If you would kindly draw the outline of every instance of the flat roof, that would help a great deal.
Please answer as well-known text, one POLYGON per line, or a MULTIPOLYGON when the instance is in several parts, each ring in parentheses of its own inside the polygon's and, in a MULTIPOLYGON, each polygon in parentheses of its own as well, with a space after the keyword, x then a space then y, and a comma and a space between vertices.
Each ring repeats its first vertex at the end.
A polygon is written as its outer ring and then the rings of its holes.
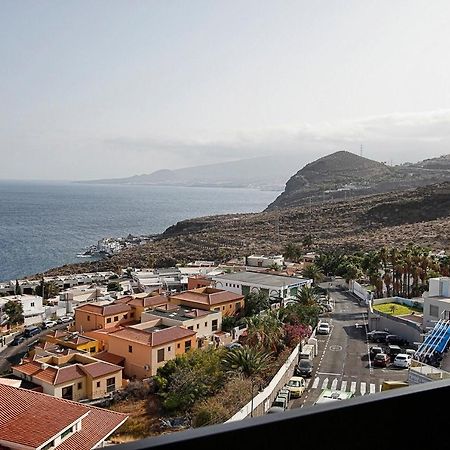
POLYGON ((305 278, 301 278, 263 273, 247 271, 242 271, 229 274, 225 274, 214 277, 217 280, 228 280, 251 283, 256 284, 274 286, 281 287, 285 287, 290 285, 304 283, 309 280, 305 278))
POLYGON ((180 321, 192 320, 193 318, 202 317, 209 314, 211 314, 214 312, 208 311, 195 309, 187 307, 181 306, 176 309, 167 310, 157 309, 157 308, 152 310, 146 311, 146 313, 163 318, 168 318, 180 321))

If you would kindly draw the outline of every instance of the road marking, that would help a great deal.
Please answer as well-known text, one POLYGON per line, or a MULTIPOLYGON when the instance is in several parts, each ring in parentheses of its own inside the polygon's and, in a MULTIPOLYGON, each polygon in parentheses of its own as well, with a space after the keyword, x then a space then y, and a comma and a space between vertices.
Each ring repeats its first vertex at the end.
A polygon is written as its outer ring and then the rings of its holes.
POLYGON ((325 378, 323 381, 322 385, 322 389, 326 389, 328 384, 328 378, 325 378))
POLYGON ((376 392, 376 388, 375 384, 371 383, 370 384, 369 389, 371 394, 375 393, 376 392))
POLYGON ((347 385, 347 381, 345 380, 343 380, 341 384, 341 390, 344 390, 345 392, 347 385))
POLYGON ((318 387, 319 383, 319 377, 316 377, 314 380, 313 385, 312 383, 312 388, 315 389, 318 387))
POLYGON ((352 381, 351 384, 350 390, 354 395, 356 391, 356 382, 352 381))
POLYGON ((338 379, 336 378, 334 378, 332 382, 331 387, 332 390, 336 390, 338 382, 338 379))
POLYGON ((360 385, 360 389, 361 395, 365 395, 366 391, 366 384, 365 382, 361 382, 360 385))
POLYGON ((336 373, 320 372, 315 372, 319 375, 329 375, 340 376, 343 374, 341 373, 336 373))

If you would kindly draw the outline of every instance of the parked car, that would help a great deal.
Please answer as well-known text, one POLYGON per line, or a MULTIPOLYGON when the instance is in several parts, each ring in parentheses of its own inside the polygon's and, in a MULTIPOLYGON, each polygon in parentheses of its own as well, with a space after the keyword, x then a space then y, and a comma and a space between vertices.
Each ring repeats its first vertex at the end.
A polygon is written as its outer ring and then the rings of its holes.
POLYGON ((288 403, 285 397, 281 396, 277 396, 272 404, 272 405, 267 412, 267 414, 269 414, 283 412, 287 409, 288 403))
POLYGON ((279 390, 277 396, 280 397, 282 396, 286 398, 286 399, 288 403, 291 399, 291 391, 285 386, 281 389, 279 390))
POLYGON ((14 346, 16 346, 26 341, 26 338, 22 335, 16 335, 12 341, 11 341, 9 345, 14 346))
POLYGON ((385 331, 374 330, 367 333, 367 339, 373 342, 383 343, 386 342, 386 336, 390 335, 389 334, 389 333, 385 331))
POLYGON ((63 316, 59 318, 58 322, 61 323, 65 323, 72 322, 74 320, 72 316, 63 316))
POLYGON ((308 378, 312 376, 313 366, 313 362, 309 359, 300 359, 300 360, 296 366, 294 371, 294 375, 304 377, 308 377, 308 378))
POLYGON ((411 364, 411 356, 405 353, 400 353, 395 356, 393 363, 394 367, 405 368, 409 368, 411 364))
POLYGON ((293 376, 286 385, 286 387, 290 392, 292 397, 299 398, 303 393, 306 387, 306 383, 304 378, 297 376, 293 376))
POLYGON ((403 338, 397 335, 393 334, 390 334, 386 336, 386 343, 389 344, 393 344, 397 345, 402 346, 407 344, 407 341, 403 338))
POLYGON ((370 359, 373 360, 377 354, 384 353, 384 349, 382 347, 378 346, 372 346, 369 351, 370 359))
POLYGON ((53 320, 46 320, 43 324, 43 328, 46 329, 51 328, 56 325, 57 325, 57 321, 53 320))
POLYGON ((393 360, 394 360, 397 355, 401 353, 404 353, 402 349, 397 345, 389 345, 388 344, 386 353, 388 354, 392 361, 393 360))
POLYGON ((317 327, 316 332, 318 334, 322 334, 326 335, 330 333, 330 324, 327 322, 320 322, 317 327))
POLYGON ((31 326, 24 329, 23 336, 26 338, 28 338, 38 334, 42 331, 41 328, 40 328, 36 326, 31 326))
POLYGON ((375 355, 373 361, 373 365, 377 367, 387 367, 390 361, 390 359, 388 355, 384 353, 379 353, 375 355))

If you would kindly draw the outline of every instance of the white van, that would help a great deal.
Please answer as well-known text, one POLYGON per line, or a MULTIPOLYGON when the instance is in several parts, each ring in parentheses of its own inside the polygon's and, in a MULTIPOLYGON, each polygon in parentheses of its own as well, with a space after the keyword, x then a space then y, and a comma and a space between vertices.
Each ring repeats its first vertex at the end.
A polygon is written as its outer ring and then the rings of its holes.
POLYGON ((307 344, 303 345, 301 350, 299 354, 299 360, 302 359, 306 359, 313 360, 313 359, 315 355, 314 346, 311 344, 307 344))

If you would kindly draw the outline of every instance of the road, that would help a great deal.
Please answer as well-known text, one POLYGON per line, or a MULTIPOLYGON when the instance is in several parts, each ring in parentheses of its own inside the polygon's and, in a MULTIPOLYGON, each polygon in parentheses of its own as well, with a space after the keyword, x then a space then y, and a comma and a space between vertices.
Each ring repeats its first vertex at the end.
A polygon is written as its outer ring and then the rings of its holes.
POLYGON ((319 352, 314 359, 314 370, 312 376, 308 381, 306 390, 302 397, 291 402, 291 408, 312 406, 324 388, 352 391, 355 396, 374 394, 380 391, 384 380, 407 381, 407 370, 390 367, 386 368, 373 367, 369 359, 369 348, 374 344, 366 342, 367 310, 366 306, 361 306, 357 300, 348 293, 333 286, 329 290, 334 307, 333 312, 321 317, 321 320, 331 323, 331 331, 329 335, 317 335, 319 352))
POLYGON ((68 323, 63 323, 55 326, 50 329, 46 329, 42 331, 38 334, 30 338, 26 339, 26 341, 16 346, 9 346, 3 350, 0 354, 0 374, 9 372, 11 366, 19 363, 21 358, 27 353, 30 346, 39 341, 40 338, 52 331, 58 329, 65 329, 68 327, 68 323))

